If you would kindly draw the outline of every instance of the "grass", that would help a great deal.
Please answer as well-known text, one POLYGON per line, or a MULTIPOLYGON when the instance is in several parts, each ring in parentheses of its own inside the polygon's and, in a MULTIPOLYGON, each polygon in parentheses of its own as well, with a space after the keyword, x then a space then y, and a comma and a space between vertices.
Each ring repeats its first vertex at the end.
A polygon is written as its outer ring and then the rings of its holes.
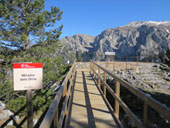
POLYGON ((142 73, 141 72, 137 72, 136 75, 142 75, 142 73))

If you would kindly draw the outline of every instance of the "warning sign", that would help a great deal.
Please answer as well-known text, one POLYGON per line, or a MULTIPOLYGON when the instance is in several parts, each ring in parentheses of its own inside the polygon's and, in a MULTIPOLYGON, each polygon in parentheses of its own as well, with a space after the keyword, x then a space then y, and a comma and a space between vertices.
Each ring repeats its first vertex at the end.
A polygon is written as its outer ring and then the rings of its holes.
POLYGON ((36 89, 40 89, 42 88, 43 74, 43 64, 41 63, 14 63, 13 66, 13 74, 14 86, 14 90, 23 90, 36 89))

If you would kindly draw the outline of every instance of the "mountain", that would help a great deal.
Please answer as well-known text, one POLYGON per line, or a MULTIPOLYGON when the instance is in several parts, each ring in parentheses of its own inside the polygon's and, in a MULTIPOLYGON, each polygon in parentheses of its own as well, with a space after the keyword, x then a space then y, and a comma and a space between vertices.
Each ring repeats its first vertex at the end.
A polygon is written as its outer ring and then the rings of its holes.
POLYGON ((142 21, 138 22, 132 22, 124 26, 119 27, 115 28, 111 28, 104 31, 100 34, 98 36, 94 37, 87 35, 76 35, 72 37, 66 37, 60 40, 65 44, 70 45, 75 51, 81 50, 83 54, 84 53, 87 52, 89 56, 90 54, 91 59, 95 59, 100 60, 104 59, 104 53, 107 52, 115 52, 117 56, 121 57, 132 56, 139 56, 141 60, 142 59, 153 57, 158 57, 159 53, 165 52, 166 48, 170 48, 170 21, 154 22, 156 21, 142 21))
POLYGON ((87 52, 92 48, 91 43, 93 43, 95 38, 95 37, 89 35, 81 34, 77 34, 73 36, 66 36, 66 37, 61 39, 61 41, 64 45, 68 45, 68 43, 73 50, 74 51, 81 51, 82 53, 87 52))

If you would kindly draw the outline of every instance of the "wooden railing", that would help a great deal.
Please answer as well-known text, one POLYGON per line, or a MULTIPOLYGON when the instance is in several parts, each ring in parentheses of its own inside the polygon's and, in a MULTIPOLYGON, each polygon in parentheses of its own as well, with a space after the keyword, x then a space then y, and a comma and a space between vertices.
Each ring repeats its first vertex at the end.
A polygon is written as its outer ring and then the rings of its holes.
POLYGON ((70 100, 73 90, 73 86, 75 70, 76 63, 75 60, 72 66, 67 75, 62 84, 57 92, 57 93, 48 110, 40 126, 40 128, 48 128, 52 127, 56 128, 62 128, 65 124, 63 123, 67 122, 68 115, 70 106, 71 104, 71 100, 70 100))
POLYGON ((140 63, 136 62, 123 62, 117 61, 109 62, 105 61, 107 62, 96 62, 97 64, 105 68, 106 69, 121 70, 129 70, 127 69, 136 70, 138 68, 138 64, 140 63))
MULTIPOLYGON (((150 107, 162 115, 167 119, 170 121, 170 108, 169 108, 166 106, 161 104, 161 103, 154 99, 150 96, 141 91, 137 88, 131 85, 125 81, 121 79, 109 71, 98 64, 93 62, 91 64, 91 72, 94 77, 97 77, 98 81, 98 86, 100 90, 101 88, 101 82, 102 82, 104 86, 103 90, 103 94, 105 98, 106 101, 108 102, 106 98, 106 90, 112 95, 115 101, 114 112, 115 117, 119 120, 119 106, 123 107, 122 108, 133 122, 135 123, 138 128, 144 128, 149 126, 148 117, 148 107, 150 107), (120 85, 124 87, 143 101, 144 103, 143 121, 140 120, 129 108, 121 99, 120 96, 120 85), (111 88, 106 82, 106 74, 115 79, 116 83, 115 88, 115 93, 111 88), (104 75, 102 78, 101 76, 101 72, 105 74, 104 75)), ((111 106, 110 104, 110 107, 112 110, 111 106)))

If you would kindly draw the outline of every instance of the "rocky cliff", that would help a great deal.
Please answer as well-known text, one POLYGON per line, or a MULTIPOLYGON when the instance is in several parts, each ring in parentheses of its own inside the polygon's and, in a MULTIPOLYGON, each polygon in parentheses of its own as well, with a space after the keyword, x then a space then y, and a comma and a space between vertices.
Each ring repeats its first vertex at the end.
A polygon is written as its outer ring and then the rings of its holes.
POLYGON ((70 45, 73 49, 75 51, 82 51, 82 53, 87 52, 89 56, 93 59, 101 60, 104 59, 104 52, 115 52, 117 57, 118 56, 140 56, 140 60, 141 59, 152 57, 157 57, 159 53, 165 52, 165 50, 169 47, 170 49, 170 21, 157 22, 151 21, 143 21, 139 22, 134 22, 130 23, 125 26, 123 26, 115 28, 108 29, 104 31, 99 35, 95 37, 94 37, 87 35, 76 35, 72 37, 66 37, 60 40, 65 44, 70 45))
POLYGON ((93 48, 92 47, 92 45, 91 45, 94 41, 95 37, 89 35, 81 34, 77 34, 73 36, 66 36, 66 37, 61 39, 61 42, 65 45, 70 45, 70 46, 73 50, 74 51, 81 51, 82 53, 87 52, 89 52, 89 49, 93 48))

